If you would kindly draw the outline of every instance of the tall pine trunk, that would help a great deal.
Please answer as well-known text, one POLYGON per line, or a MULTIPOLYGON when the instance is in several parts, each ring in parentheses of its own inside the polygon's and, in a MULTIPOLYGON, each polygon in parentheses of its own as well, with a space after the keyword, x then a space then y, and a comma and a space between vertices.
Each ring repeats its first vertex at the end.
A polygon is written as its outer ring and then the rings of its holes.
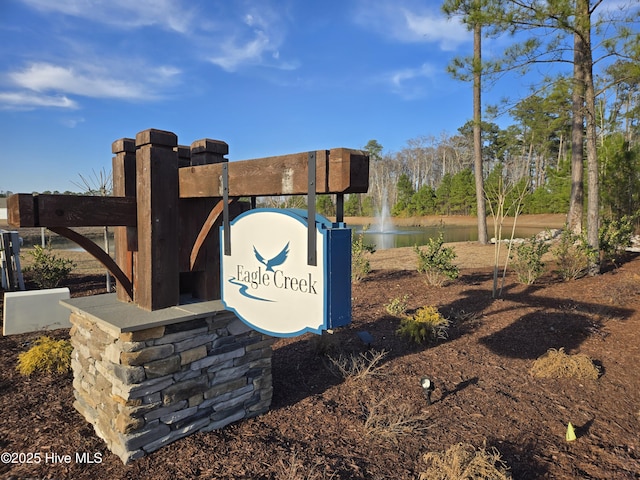
POLYGON ((584 154, 584 93, 585 89, 584 58, 584 41, 577 30, 574 34, 574 55, 572 95, 572 121, 571 144, 571 177, 572 181, 570 198, 569 211, 567 217, 567 227, 576 234, 582 234, 582 220, 584 200, 583 174, 584 170, 583 160, 584 154))
MULTIPOLYGON (((593 63, 591 43, 591 22, 589 8, 589 0, 578 0, 579 6, 576 13, 582 17, 578 24, 582 30, 585 48, 584 53, 585 95, 586 138, 588 191, 587 210, 587 241, 592 249, 599 253, 599 174, 597 152, 597 128, 595 92, 593 77, 593 63)), ((599 260, 597 259, 589 268, 589 274, 594 275, 600 272, 599 260)))
POLYGON ((486 209, 484 191, 482 150, 482 136, 481 123, 482 119, 481 106, 481 77, 482 73, 481 54, 481 38, 482 30, 480 22, 476 22, 474 26, 474 63, 473 101, 474 119, 473 126, 474 148, 474 163, 476 194, 477 208, 478 240, 480 244, 488 244, 488 239, 486 217, 486 209))

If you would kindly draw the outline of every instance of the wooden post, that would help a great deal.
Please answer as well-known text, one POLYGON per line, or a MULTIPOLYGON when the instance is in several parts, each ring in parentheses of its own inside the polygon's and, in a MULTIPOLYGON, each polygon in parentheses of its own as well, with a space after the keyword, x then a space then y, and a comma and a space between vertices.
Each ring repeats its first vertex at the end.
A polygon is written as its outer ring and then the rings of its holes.
POLYGON ((178 166, 179 168, 183 167, 187 167, 191 165, 191 150, 189 146, 180 145, 174 149, 178 152, 178 166))
MULTIPOLYGON (((135 139, 123 138, 112 143, 112 151, 115 155, 112 160, 113 196, 136 198, 136 156, 135 139)), ((115 253, 115 260, 119 267, 133 284, 135 280, 133 268, 137 247, 137 227, 114 227, 115 253)), ((116 286, 117 298, 121 301, 133 301, 118 281, 116 286)))
MULTIPOLYGON (((191 249, 201 228, 210 212, 221 199, 217 197, 207 198, 180 198, 180 211, 186 213, 180 216, 180 255, 181 291, 189 291, 194 297, 204 300, 211 300, 220 298, 218 222, 211 231, 201 248, 201 252, 195 265, 190 266, 190 259, 191 249)), ((228 154, 228 144, 222 141, 209 139, 196 140, 191 144, 190 165, 203 165, 226 162, 228 160, 223 156, 228 154)))
POLYGON ((150 129, 137 133, 136 139, 137 218, 138 244, 137 260, 134 264, 134 301, 140 307, 149 310, 155 310, 179 304, 178 217, 178 169, 177 136, 172 132, 150 129))

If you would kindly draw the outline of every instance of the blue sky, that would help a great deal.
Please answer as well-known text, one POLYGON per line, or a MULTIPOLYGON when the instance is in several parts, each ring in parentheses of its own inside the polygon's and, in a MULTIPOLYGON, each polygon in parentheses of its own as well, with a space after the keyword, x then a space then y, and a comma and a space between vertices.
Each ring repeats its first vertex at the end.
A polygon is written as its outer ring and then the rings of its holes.
MULTIPOLYGON (((0 9, 0 191, 78 190, 79 177, 111 166, 111 142, 149 128, 174 131, 183 145, 205 137, 227 141, 230 161, 336 147, 361 148, 371 139, 377 139, 387 151, 399 151, 407 140, 422 135, 452 134, 471 117, 471 85, 451 79, 444 69, 453 56, 471 52, 471 36, 459 22, 446 20, 440 11, 441 0, 310 0, 1 0, 0 9)), ((524 78, 512 77, 485 95, 485 102, 494 101, 506 91, 526 90, 524 78)), ((484 56, 492 54, 490 42, 484 56)))

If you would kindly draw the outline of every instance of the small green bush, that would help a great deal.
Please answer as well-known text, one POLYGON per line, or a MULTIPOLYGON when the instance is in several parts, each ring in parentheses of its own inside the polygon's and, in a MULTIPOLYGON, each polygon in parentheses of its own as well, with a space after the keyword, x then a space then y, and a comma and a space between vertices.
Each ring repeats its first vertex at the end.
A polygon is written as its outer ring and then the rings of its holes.
POLYGON ((456 279, 459 274, 459 268, 451 262, 456 256, 453 248, 443 246, 444 242, 444 235, 441 229, 437 238, 429 238, 427 243, 423 249, 414 244, 414 251, 418 257, 418 265, 417 270, 421 273, 425 274, 427 283, 436 286, 442 286, 447 279, 452 280, 456 279))
POLYGON ((603 219, 602 224, 599 230, 599 245, 605 259, 611 261, 615 262, 620 254, 630 245, 633 232, 633 218, 624 215, 620 220, 603 219))
POLYGON ((571 232, 568 228, 564 228, 559 238, 559 241, 554 251, 557 261, 561 277, 566 281, 580 278, 587 274, 591 265, 597 261, 599 252, 595 252, 588 243, 584 235, 578 235, 571 232))
POLYGON ((33 251, 28 253, 32 256, 34 260, 32 265, 25 269, 25 272, 29 272, 34 282, 41 288, 54 288, 67 278, 69 274, 76 265, 74 262, 68 259, 57 257, 52 251, 50 246, 44 248, 41 246, 35 245, 33 251))
POLYGON ((388 303, 384 305, 386 310, 389 314, 394 316, 399 317, 403 316, 406 312, 408 307, 407 301, 410 295, 405 294, 402 298, 396 297, 392 299, 388 303))
POLYGON ((419 344, 423 344, 429 342, 447 338, 447 332, 449 325, 449 321, 441 315, 439 311, 433 306, 419 308, 414 315, 403 318, 397 332, 401 336, 407 337, 419 344))
POLYGON ((549 251, 550 247, 544 240, 538 240, 534 237, 530 238, 516 247, 514 253, 511 254, 511 265, 516 274, 518 281, 524 284, 529 285, 533 284, 544 272, 545 265, 542 261, 542 256, 549 251))
POLYGON ((354 236, 352 242, 352 247, 351 251, 352 255, 352 263, 351 276, 353 282, 358 282, 365 278, 371 271, 370 263, 368 255, 375 252, 375 245, 365 243, 364 238, 364 232, 354 236))
POLYGON ((23 352, 18 355, 18 364, 17 368, 20 373, 27 376, 37 371, 47 373, 65 373, 69 371, 71 367, 71 356, 73 348, 69 340, 55 340, 47 336, 42 336, 35 341, 35 345, 27 351, 23 352))

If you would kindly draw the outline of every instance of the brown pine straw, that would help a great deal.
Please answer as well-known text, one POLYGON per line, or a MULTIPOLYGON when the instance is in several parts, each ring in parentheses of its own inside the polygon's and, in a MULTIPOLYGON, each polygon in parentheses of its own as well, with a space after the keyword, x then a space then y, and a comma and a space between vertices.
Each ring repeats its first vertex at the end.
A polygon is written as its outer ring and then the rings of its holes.
POLYGON ((465 443, 460 443, 450 446, 445 452, 429 452, 422 457, 427 466, 427 470, 420 473, 419 480, 459 480, 463 479, 478 480, 508 480, 512 478, 505 463, 501 460, 499 452, 494 448, 487 450, 483 448, 476 449, 473 445, 465 443))
POLYGON ((597 380, 600 375, 600 370, 586 354, 579 354, 569 355, 565 353, 564 348, 557 349, 550 349, 543 355, 536 360, 530 370, 531 375, 540 378, 572 378, 597 380))

